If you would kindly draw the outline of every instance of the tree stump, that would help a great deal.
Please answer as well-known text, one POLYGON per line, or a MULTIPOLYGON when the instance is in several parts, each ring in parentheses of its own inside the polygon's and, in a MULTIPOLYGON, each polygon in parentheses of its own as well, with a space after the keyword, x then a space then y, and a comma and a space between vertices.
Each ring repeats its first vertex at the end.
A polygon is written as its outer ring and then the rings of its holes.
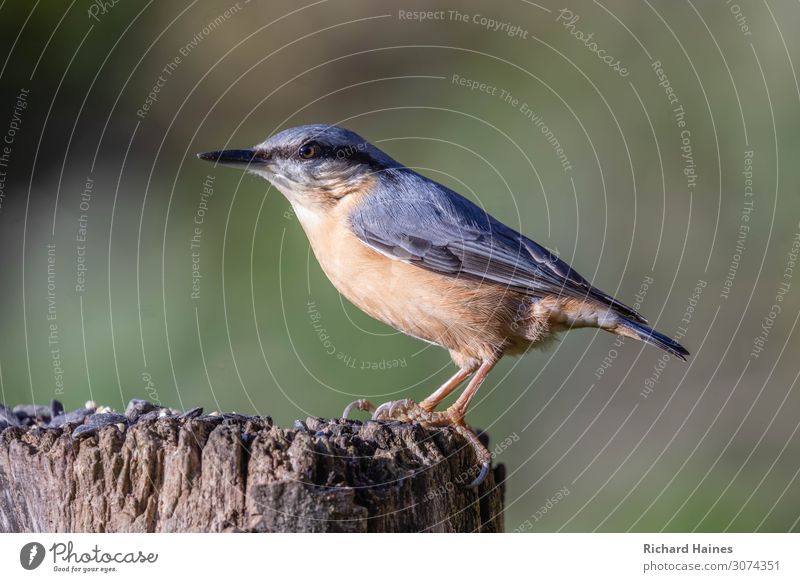
POLYGON ((0 419, 0 532, 186 532, 191 531, 308 532, 498 532, 503 530, 503 466, 496 467, 478 489, 465 488, 475 475, 475 458, 469 446, 452 430, 427 430, 412 424, 309 418, 289 429, 273 426, 270 418, 230 414, 202 416, 200 408, 181 414, 163 409, 136 415, 94 411, 66 421, 54 411, 52 420, 24 426, 0 419))

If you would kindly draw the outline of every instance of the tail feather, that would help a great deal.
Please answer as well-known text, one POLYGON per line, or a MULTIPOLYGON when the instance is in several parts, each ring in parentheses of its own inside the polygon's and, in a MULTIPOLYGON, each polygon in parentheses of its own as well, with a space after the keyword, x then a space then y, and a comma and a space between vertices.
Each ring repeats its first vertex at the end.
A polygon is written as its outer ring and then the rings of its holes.
POLYGON ((617 334, 630 337, 643 341, 648 344, 656 346, 685 361, 690 354, 689 351, 680 344, 667 336, 644 325, 644 324, 626 319, 621 319, 614 330, 617 334))

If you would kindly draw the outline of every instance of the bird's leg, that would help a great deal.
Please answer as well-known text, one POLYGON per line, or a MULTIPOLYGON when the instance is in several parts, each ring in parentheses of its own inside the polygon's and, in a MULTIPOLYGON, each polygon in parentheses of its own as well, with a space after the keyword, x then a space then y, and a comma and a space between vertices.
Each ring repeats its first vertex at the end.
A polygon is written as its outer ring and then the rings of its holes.
POLYGON ((479 474, 470 484, 470 488, 478 487, 487 476, 491 465, 491 453, 480 441, 474 431, 464 423, 464 417, 472 399, 487 376, 500 358, 493 358, 483 362, 466 388, 454 404, 442 413, 449 416, 456 431, 464 437, 470 444, 474 451, 481 468, 479 474))
MULTIPOLYGON (((465 424, 464 417, 471 401, 499 358, 492 358, 481 363, 469 384, 453 405, 441 412, 433 412, 410 400, 403 400, 385 403, 377 408, 373 416, 374 420, 398 420, 406 422, 419 422, 422 426, 433 427, 451 426, 468 441, 475 453, 481 469, 479 474, 469 487, 477 487, 485 478, 491 465, 491 454, 478 438, 474 431, 465 424)), ((434 399, 434 406, 459 385, 469 373, 462 369, 430 397, 434 399), (459 379, 463 372, 465 377, 459 379), (445 395, 440 394, 446 390, 445 395)))
MULTIPOLYGON (((434 408, 460 385, 478 368, 478 364, 468 364, 459 369, 456 373, 434 392, 419 404, 410 399, 406 399, 386 402, 374 409, 373 420, 381 420, 392 419, 408 421, 415 421, 436 426, 439 413, 433 413, 434 408)), ((443 425, 450 423, 445 420, 438 422, 443 425)), ((351 406, 357 404, 352 402, 351 406)))
POLYGON ((477 364, 470 364, 459 369, 455 374, 433 393, 422 401, 419 406, 429 412, 434 410, 438 404, 460 385, 478 368, 477 364))
MULTIPOLYGON (((430 412, 468 377, 478 368, 477 364, 470 364, 459 369, 455 374, 433 393, 419 404, 419 407, 426 411, 430 412)), ((343 412, 342 417, 347 419, 353 410, 359 410, 367 412, 376 412, 376 407, 368 400, 364 399, 360 399, 352 402, 347 405, 343 412)), ((389 407, 394 403, 390 402, 378 407, 384 409, 389 407)), ((406 402, 404 401, 395 401, 398 402, 406 402)))
POLYGON ((493 357, 492 359, 483 361, 472 379, 465 390, 453 404, 442 413, 449 416, 452 424, 463 424, 463 420, 472 399, 488 375, 499 359, 493 357))

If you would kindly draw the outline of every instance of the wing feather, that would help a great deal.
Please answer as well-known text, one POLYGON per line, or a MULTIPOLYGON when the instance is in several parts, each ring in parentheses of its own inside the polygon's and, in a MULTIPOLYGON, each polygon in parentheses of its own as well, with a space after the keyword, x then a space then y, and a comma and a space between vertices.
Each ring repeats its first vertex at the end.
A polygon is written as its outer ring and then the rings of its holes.
POLYGON ((624 317, 644 323, 645 319, 634 310, 594 287, 566 263, 542 246, 506 226, 466 199, 443 186, 409 170, 389 170, 379 182, 378 190, 370 194, 350 215, 351 229, 363 243, 391 258, 407 262, 441 274, 495 283, 537 297, 553 295, 598 301, 624 317))

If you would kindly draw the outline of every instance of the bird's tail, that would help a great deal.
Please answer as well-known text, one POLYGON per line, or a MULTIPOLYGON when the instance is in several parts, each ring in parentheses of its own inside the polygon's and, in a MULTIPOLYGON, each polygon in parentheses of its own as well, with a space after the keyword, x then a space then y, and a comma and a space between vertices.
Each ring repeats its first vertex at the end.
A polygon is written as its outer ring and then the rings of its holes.
POLYGON ((656 346, 681 359, 686 361, 689 351, 677 342, 663 334, 648 327, 641 323, 632 321, 625 318, 619 318, 619 321, 613 331, 618 334, 623 336, 630 337, 643 341, 648 344, 656 346))

